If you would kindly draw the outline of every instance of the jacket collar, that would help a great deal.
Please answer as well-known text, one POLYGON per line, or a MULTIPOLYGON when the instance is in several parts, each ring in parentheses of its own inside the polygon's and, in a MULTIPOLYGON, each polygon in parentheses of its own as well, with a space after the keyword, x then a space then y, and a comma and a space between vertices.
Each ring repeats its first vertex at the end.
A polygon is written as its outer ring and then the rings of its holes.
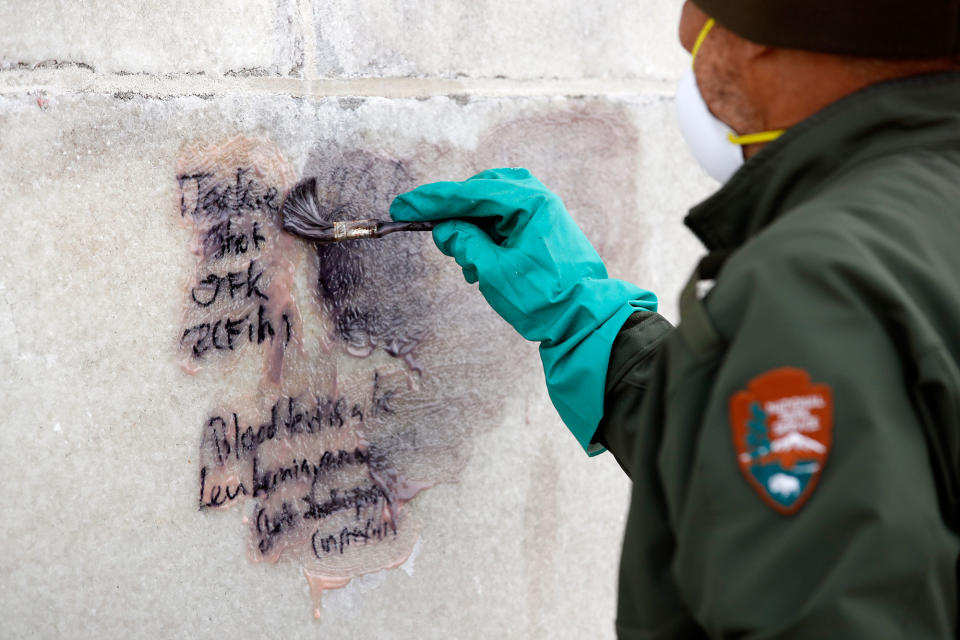
POLYGON ((960 71, 914 76, 874 85, 841 99, 794 126, 751 158, 719 191, 691 210, 684 221, 710 251, 736 249, 783 213, 812 196, 825 181, 846 168, 880 156, 911 148, 960 144, 960 71))

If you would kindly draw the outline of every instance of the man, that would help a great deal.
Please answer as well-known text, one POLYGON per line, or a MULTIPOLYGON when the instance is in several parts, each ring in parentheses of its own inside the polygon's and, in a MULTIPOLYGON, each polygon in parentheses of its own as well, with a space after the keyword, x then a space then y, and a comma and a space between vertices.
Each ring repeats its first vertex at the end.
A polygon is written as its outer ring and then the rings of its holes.
POLYGON ((429 184, 396 199, 391 212, 397 220, 452 219, 437 226, 433 237, 500 314, 528 339, 539 341, 550 397, 569 428, 588 452, 610 449, 634 484, 621 562, 618 632, 621 638, 772 637, 809 638, 943 638, 956 634, 960 434, 960 80, 955 57, 960 51, 960 3, 956 0, 875 1, 857 0, 702 0, 684 5, 679 38, 694 57, 694 73, 677 99, 694 153, 712 174, 729 181, 685 220, 710 250, 683 292, 677 329, 656 314, 653 294, 607 276, 604 267, 558 199, 524 170, 491 170, 462 183, 429 184))

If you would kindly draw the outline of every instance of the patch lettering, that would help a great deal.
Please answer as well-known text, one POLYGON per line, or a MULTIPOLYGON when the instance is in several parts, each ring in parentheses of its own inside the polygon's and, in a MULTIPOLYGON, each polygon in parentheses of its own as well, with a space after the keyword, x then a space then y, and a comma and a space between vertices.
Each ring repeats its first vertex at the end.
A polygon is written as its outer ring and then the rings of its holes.
POLYGON ((766 503, 784 515, 794 515, 811 495, 821 474, 832 444, 833 414, 832 390, 826 384, 813 384, 810 375, 802 369, 785 367, 769 371, 751 380, 746 391, 738 391, 730 400, 731 429, 739 466, 747 480, 766 503))

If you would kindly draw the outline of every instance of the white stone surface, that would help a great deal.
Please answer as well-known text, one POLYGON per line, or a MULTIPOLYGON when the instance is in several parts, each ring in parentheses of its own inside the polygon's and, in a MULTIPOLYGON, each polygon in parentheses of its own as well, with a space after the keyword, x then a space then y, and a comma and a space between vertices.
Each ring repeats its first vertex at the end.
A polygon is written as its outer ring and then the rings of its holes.
MULTIPOLYGON (((675 39, 680 3, 603 0, 586 5, 498 0, 425 4, 380 0, 250 0, 191 3, 28 0, 0 6, 0 216, 6 239, 0 246, 0 461, 11 487, 0 510, 0 534, 11 546, 0 558, 0 638, 107 637, 612 638, 616 597, 616 576, 629 484, 610 456, 588 460, 564 430, 545 395, 535 346, 523 343, 485 307, 475 288, 462 283, 452 303, 489 344, 507 344, 508 352, 476 389, 482 414, 461 452, 466 460, 458 481, 421 492, 407 507, 423 528, 410 558, 397 569, 370 574, 324 596, 318 621, 297 563, 253 564, 246 559, 248 528, 240 521, 249 508, 197 511, 199 435, 208 412, 236 381, 257 381, 258 369, 206 370, 191 378, 179 368, 176 347, 186 286, 196 277, 188 230, 180 224, 176 164, 184 144, 214 145, 240 134, 275 147, 298 178, 358 152, 401 163, 416 181, 459 179, 493 166, 526 166, 560 195, 607 262, 611 273, 657 291, 664 316, 677 321, 677 295, 701 249, 680 223, 686 210, 715 186, 698 171, 676 132, 668 88, 688 61, 675 39)), ((477 361, 482 348, 466 346, 442 364, 452 371, 477 361)), ((437 257, 440 280, 459 278, 454 264, 437 257)))
POLYGON ((163 2, 99 0, 68 2, 57 0, 23 0, 0 3, 0 69, 57 66, 82 66, 101 73, 237 73, 279 75, 295 74, 302 62, 303 51, 301 18, 296 0, 167 0, 163 2))
POLYGON ((676 29, 681 3, 670 0, 631 1, 627 0, 598 0, 586 3, 558 3, 554 0, 516 2, 509 0, 462 0, 439 3, 413 3, 402 0, 335 0, 313 3, 317 38, 317 68, 321 75, 355 77, 410 76, 540 78, 634 78, 641 77, 676 78, 683 71, 687 58, 677 40, 676 29))
POLYGON ((394 77, 548 79, 677 79, 688 59, 677 40, 676 27, 680 4, 671 0, 640 2, 609 0, 565 5, 545 0, 520 3, 500 0, 412 3, 401 0, 249 0, 197 2, 170 0, 163 2, 92 0, 65 3, 57 0, 28 0, 0 4, 0 69, 81 68, 100 74, 185 74, 367 78, 394 77))
MULTIPOLYGON (((407 161, 420 179, 462 178, 486 166, 527 166, 564 197, 616 274, 660 292, 666 315, 676 321, 675 296, 699 251, 680 222, 685 210, 711 187, 686 155, 672 122, 672 103, 660 97, 433 100, 342 99, 308 100, 286 97, 169 98, 165 100, 61 93, 0 96, 0 219, 6 241, 0 244, 0 395, 0 461, 9 485, 0 513, 0 535, 9 545, 0 558, 1 635, 5 638, 109 637, 612 638, 617 566, 629 485, 610 455, 588 461, 554 415, 540 381, 535 347, 516 343, 525 364, 516 370, 491 371, 487 392, 500 399, 504 417, 475 436, 460 482, 430 488, 411 503, 424 525, 416 557, 406 568, 368 576, 325 600, 320 621, 313 621, 303 578, 294 564, 252 564, 245 559, 241 511, 199 512, 196 507, 198 444, 203 417, 219 384, 214 376, 190 378, 177 367, 175 349, 184 289, 194 261, 184 249, 190 234, 179 225, 175 160, 181 145, 194 139, 216 142, 239 133, 272 141, 300 175, 319 149, 359 149, 407 161)), ((463 284, 463 295, 476 299, 476 290, 463 284)))

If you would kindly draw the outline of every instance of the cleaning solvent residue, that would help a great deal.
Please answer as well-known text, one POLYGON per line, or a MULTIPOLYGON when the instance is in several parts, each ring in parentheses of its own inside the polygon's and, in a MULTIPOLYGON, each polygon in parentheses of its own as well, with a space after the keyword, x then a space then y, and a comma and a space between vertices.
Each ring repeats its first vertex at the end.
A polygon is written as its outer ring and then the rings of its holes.
MULTIPOLYGON (((295 173, 272 142, 238 136, 217 144, 184 145, 177 159, 178 219, 191 228, 196 267, 186 282, 182 324, 175 346, 181 368, 213 391, 201 425, 197 496, 200 511, 225 510, 244 503, 252 561, 299 561, 308 580, 318 618, 322 590, 343 587, 354 577, 400 565, 410 556, 423 525, 408 504, 419 492, 439 482, 455 481, 465 461, 471 420, 466 415, 491 417, 490 400, 477 392, 486 364, 498 357, 493 339, 471 352, 469 367, 460 356, 473 331, 461 322, 466 296, 451 295, 463 282, 443 274, 427 234, 397 234, 383 239, 317 247, 280 231, 279 214, 284 196, 296 181, 295 173)), ((304 170, 318 177, 320 202, 332 220, 384 215, 393 196, 416 185, 403 163, 353 149, 314 153, 304 170)))

